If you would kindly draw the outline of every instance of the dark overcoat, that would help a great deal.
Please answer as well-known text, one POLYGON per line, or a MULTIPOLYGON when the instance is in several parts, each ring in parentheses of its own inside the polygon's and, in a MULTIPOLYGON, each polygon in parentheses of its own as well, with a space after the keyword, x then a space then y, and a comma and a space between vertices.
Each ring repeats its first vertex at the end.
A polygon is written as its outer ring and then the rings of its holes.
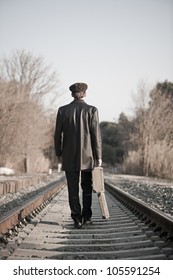
POLYGON ((96 107, 86 104, 83 99, 74 99, 74 101, 67 105, 60 107, 57 114, 55 134, 54 138, 56 155, 59 157, 62 157, 62 170, 67 171, 93 170, 94 165, 95 161, 102 158, 102 149, 101 136, 99 122, 98 111, 96 107))

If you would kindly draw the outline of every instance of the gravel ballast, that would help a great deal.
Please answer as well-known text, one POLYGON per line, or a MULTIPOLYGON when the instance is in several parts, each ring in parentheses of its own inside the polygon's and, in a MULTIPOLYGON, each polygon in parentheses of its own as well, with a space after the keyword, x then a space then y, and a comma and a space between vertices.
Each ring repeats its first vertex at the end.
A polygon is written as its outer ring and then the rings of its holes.
MULTIPOLYGON (((6 214, 7 214, 7 212, 15 208, 20 206, 26 201, 30 198, 31 198, 38 193, 39 193, 40 189, 46 188, 46 185, 60 179, 64 177, 64 173, 53 173, 52 175, 48 175, 43 179, 45 180, 40 180, 40 182, 36 184, 31 184, 26 187, 21 188, 16 192, 12 192, 1 195, 0 196, 0 217, 1 217, 6 214)), ((17 177, 16 176, 12 177, 7 177, 3 176, 3 179, 1 176, 0 181, 0 182, 12 180, 14 181, 17 180, 27 180, 28 178, 27 176, 23 176, 17 177)))
POLYGON ((173 219, 173 182, 166 180, 164 180, 153 178, 135 176, 125 175, 121 175, 105 173, 105 179, 109 182, 113 184, 117 187, 139 199, 140 200, 157 209, 168 215, 173 219))

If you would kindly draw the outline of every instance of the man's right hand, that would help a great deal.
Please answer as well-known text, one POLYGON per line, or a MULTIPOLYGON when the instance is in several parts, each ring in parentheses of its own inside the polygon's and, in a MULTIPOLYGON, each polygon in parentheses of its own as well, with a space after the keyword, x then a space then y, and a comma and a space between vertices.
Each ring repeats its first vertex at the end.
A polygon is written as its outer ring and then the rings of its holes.
POLYGON ((94 164, 98 167, 101 167, 102 165, 102 159, 98 159, 97 161, 96 159, 96 164, 94 164))

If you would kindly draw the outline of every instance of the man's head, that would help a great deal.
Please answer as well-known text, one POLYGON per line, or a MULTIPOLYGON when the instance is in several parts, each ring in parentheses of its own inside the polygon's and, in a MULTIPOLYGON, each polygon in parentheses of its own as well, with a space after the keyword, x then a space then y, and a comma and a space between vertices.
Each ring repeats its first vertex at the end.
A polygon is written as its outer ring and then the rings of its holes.
POLYGON ((88 87, 87 84, 83 83, 74 83, 76 84, 72 84, 69 88, 70 92, 71 90, 71 95, 75 98, 80 99, 78 98, 82 98, 86 96, 86 91, 88 87))

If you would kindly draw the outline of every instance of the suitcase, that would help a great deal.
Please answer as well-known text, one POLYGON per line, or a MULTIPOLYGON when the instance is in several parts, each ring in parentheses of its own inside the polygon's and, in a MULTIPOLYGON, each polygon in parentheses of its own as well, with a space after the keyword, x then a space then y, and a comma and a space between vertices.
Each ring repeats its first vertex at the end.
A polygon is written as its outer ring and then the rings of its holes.
POLYGON ((93 192, 97 193, 100 209, 102 214, 102 218, 104 219, 108 219, 109 217, 109 211, 107 205, 105 194, 104 182, 103 169, 102 167, 95 167, 92 172, 93 190, 93 192))
POLYGON ((105 192, 104 186, 104 182, 103 169, 102 167, 95 167, 92 171, 92 178, 93 188, 93 192, 99 193, 101 192, 105 192))
POLYGON ((109 217, 109 211, 107 205, 105 194, 104 192, 101 192, 97 194, 98 196, 99 203, 102 215, 103 220, 104 219, 108 219, 109 217))

